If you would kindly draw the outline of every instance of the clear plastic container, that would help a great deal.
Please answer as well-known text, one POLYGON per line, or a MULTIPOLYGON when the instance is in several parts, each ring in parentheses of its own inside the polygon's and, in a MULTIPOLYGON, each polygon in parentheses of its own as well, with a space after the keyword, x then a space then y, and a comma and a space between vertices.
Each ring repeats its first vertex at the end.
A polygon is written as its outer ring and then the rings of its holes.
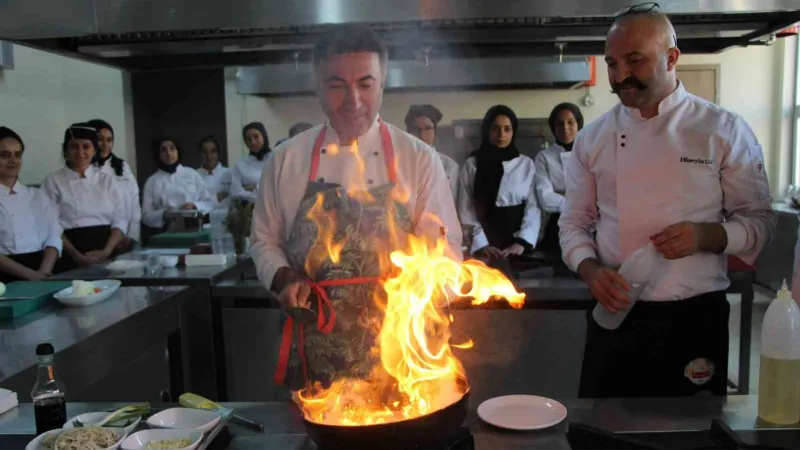
POLYGON ((631 289, 628 294, 631 302, 630 306, 628 309, 613 313, 607 310, 599 301, 593 310, 592 315, 595 321, 604 328, 610 330, 616 330, 623 322, 647 285, 646 282, 637 283, 629 281, 631 289))

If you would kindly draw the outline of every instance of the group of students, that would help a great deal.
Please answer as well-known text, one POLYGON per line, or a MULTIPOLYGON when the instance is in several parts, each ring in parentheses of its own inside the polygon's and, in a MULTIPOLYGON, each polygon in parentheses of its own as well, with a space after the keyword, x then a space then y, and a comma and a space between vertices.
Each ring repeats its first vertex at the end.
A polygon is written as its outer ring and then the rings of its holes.
POLYGON ((255 191, 267 156, 271 151, 265 127, 259 123, 248 124, 243 130, 243 138, 251 153, 229 170, 219 164, 219 144, 212 136, 200 140, 199 150, 202 154, 203 168, 196 170, 181 165, 181 147, 177 140, 169 137, 159 138, 153 142, 152 152, 158 169, 144 184, 141 203, 138 183, 127 163, 113 153, 114 131, 111 125, 101 119, 74 124, 65 130, 62 149, 65 166, 46 176, 40 189, 23 185, 19 179, 25 146, 21 136, 9 128, 0 126, 0 282, 43 279, 74 268, 99 263, 131 249, 141 238, 141 224, 156 229, 164 229, 167 212, 178 210, 195 210, 207 213, 224 202, 228 194, 255 201, 255 191))

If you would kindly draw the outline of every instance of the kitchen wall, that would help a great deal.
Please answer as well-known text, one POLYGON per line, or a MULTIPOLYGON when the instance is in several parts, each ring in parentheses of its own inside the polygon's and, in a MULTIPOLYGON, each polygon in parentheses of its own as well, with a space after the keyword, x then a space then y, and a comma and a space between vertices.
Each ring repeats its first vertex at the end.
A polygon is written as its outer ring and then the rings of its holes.
POLYGON ((130 110, 129 85, 129 80, 121 70, 67 58, 14 44, 15 69, 0 70, 0 125, 8 126, 21 135, 26 146, 21 178, 27 184, 40 184, 48 173, 64 166, 61 151, 64 130, 72 123, 98 118, 103 118, 114 126, 116 135, 115 153, 130 163, 135 173, 135 150, 133 142, 132 119, 126 110, 130 110))
MULTIPOLYGON (((794 57, 786 58, 795 51, 795 39, 780 41, 772 47, 754 47, 733 49, 720 54, 683 55, 680 60, 681 65, 720 65, 719 97, 721 106, 739 113, 749 122, 765 149, 766 166, 770 172, 774 192, 779 192, 778 182, 787 183, 788 176, 777 176, 781 170, 778 166, 790 149, 791 141, 782 134, 787 119, 791 113, 791 107, 783 105, 787 98, 786 91, 791 83, 783 83, 782 79, 794 74, 794 57)), ((444 124, 456 119, 481 118, 490 106, 500 103, 510 106, 519 116, 528 118, 547 117, 552 107, 561 102, 568 101, 582 105, 581 100, 587 93, 586 89, 571 90, 532 90, 424 93, 390 93, 385 96, 381 113, 384 119, 401 127, 409 105, 416 103, 432 103, 444 113, 444 124)), ((229 129, 239 129, 246 121, 259 120, 265 123, 273 142, 278 138, 286 136, 291 125, 300 121, 319 123, 325 120, 315 97, 288 97, 264 99, 260 97, 236 95, 235 79, 231 76, 226 81, 227 104, 240 113, 227 115, 229 129)), ((594 106, 582 107, 587 122, 595 119, 618 102, 616 96, 610 93, 605 64, 601 58, 597 58, 598 84, 590 91, 595 101, 594 106)), ((240 139, 229 132, 230 159, 235 160, 237 153, 241 157, 246 151, 240 139)))

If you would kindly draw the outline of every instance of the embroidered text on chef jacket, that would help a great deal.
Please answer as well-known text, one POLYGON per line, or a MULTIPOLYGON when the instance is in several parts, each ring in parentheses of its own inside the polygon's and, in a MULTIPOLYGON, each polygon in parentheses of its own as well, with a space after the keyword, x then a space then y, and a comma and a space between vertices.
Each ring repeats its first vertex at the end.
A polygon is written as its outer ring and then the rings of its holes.
POLYGON ((126 235, 136 241, 140 241, 141 233, 141 206, 139 200, 139 191, 138 183, 127 162, 123 161, 123 171, 122 176, 118 176, 109 159, 100 167, 100 171, 116 178, 121 184, 122 190, 127 199, 125 206, 125 212, 129 225, 126 235))
MULTIPOLYGON (((305 193, 311 167, 312 149, 322 126, 320 125, 280 145, 272 154, 262 177, 253 215, 251 238, 251 253, 259 270, 259 278, 265 286, 271 286, 275 271, 289 265, 282 246, 288 239, 301 200, 305 193)), ((387 123, 392 138, 397 168, 397 188, 407 195, 407 204, 416 236, 440 236, 440 227, 444 226, 452 255, 460 255, 461 230, 442 165, 434 150, 416 138, 387 123)), ((341 184, 347 190, 368 188, 389 183, 379 129, 379 123, 377 119, 367 132, 358 139, 358 152, 363 165, 363 173, 353 161, 350 147, 339 147, 336 152, 326 150, 330 144, 340 145, 337 132, 328 124, 318 169, 318 181, 341 184)))
MULTIPOLYGON (((504 173, 501 180, 495 205, 499 207, 510 207, 525 204, 524 216, 520 230, 514 233, 514 237, 523 239, 533 246, 537 245, 541 223, 541 214, 536 197, 534 180, 535 174, 535 165, 533 160, 525 155, 521 155, 511 160, 502 162, 504 173)), ((474 237, 471 251, 474 252, 490 244, 476 216, 473 194, 473 189, 476 170, 475 157, 471 157, 463 164, 459 177, 458 214, 462 224, 474 226, 474 237)))
POLYGON ((47 195, 39 189, 25 186, 18 182, 13 187, 14 195, 5 185, 0 185, 0 254, 9 255, 32 253, 41 251, 48 247, 56 248, 60 256, 62 249, 62 242, 61 235, 63 231, 58 218, 58 213, 55 206, 47 195))
MULTIPOLYGON (((735 255, 751 265, 774 233, 776 217, 771 208, 771 197, 763 163, 762 149, 751 129, 741 117, 688 93, 680 86, 659 104, 659 115, 651 119, 642 119, 638 110, 618 105, 581 131, 575 141, 572 158, 567 163, 567 194, 559 225, 564 260, 574 271, 585 258, 598 257, 603 265, 616 266, 634 251, 649 242, 649 236, 660 232, 668 226, 681 221, 722 223, 727 233, 728 243, 724 253, 735 255)), ((648 300, 677 300, 728 288, 725 254, 698 253, 689 257, 668 261, 665 270, 654 275, 641 297, 648 300)))
POLYGON ((268 159, 269 159, 274 151, 269 154, 265 155, 260 162, 255 156, 249 154, 236 163, 231 170, 231 181, 230 196, 234 198, 243 198, 254 202, 256 198, 256 190, 261 179, 262 173, 268 159))
POLYGON ((48 195, 58 208, 59 218, 62 228, 66 230, 101 225, 108 225, 121 231, 128 230, 128 219, 126 211, 126 198, 118 181, 113 177, 102 172, 96 166, 92 165, 85 170, 85 178, 80 178, 79 174, 71 169, 65 167, 52 173, 45 178, 42 187, 44 192, 48 195))
POLYGON ((216 198, 207 187, 205 182, 195 170, 178 164, 175 173, 170 173, 160 170, 149 177, 144 186, 142 206, 143 214, 143 222, 148 226, 156 228, 164 227, 164 213, 167 208, 177 209, 185 203, 193 203, 198 211, 209 212, 213 209, 216 203, 216 198))
POLYGON ((442 153, 438 153, 440 159, 442 163, 450 187, 454 202, 457 204, 458 192, 458 180, 460 168, 459 164, 454 160, 448 156, 442 153))
POLYGON ((203 167, 198 168, 197 171, 206 184, 208 188, 213 195, 217 195, 222 193, 229 194, 231 187, 231 169, 225 167, 219 162, 216 167, 210 172, 203 167))
POLYGON ((571 152, 567 152, 562 146, 556 144, 538 153, 535 158, 536 173, 535 174, 536 192, 541 209, 549 213, 561 213, 566 191, 565 168, 564 168, 566 160, 571 156, 571 152))

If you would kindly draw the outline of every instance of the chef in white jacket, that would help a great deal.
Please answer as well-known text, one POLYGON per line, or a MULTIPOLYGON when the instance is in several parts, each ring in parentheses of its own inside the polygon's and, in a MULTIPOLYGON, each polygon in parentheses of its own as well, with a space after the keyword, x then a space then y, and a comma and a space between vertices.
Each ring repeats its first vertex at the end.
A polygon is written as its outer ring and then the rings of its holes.
POLYGON ((628 281, 614 270, 636 250, 651 243, 666 260, 657 271, 652 273, 645 288, 620 327, 614 331, 601 328, 589 315, 580 391, 581 397, 690 396, 703 391, 725 396, 727 388, 729 307, 725 293, 730 283, 726 273, 727 255, 734 255, 751 264, 775 232, 776 221, 764 168, 762 149, 750 127, 740 116, 688 93, 676 77, 675 68, 680 55, 673 27, 666 16, 653 4, 630 7, 618 13, 607 37, 605 55, 610 85, 622 102, 578 133, 567 168, 567 193, 559 224, 564 260, 590 287, 593 297, 612 314, 631 307, 628 281))
POLYGON ((317 317, 311 324, 302 324, 294 338, 292 316, 286 318, 275 381, 296 389, 316 380, 326 385, 339 376, 367 377, 379 359, 372 351, 382 313, 377 300, 385 295, 380 283, 390 266, 387 257, 392 250, 407 249, 409 235, 414 235, 433 245, 445 232, 449 257, 459 258, 461 232, 444 169, 435 151, 418 139, 384 121, 378 116, 386 79, 388 52, 380 38, 367 27, 341 25, 322 38, 313 53, 318 98, 328 121, 287 141, 267 160, 252 218, 251 250, 261 282, 277 294, 281 306, 288 311, 311 306, 317 317), (342 251, 332 255, 316 242, 330 234, 342 251))
POLYGON ((6 283, 21 280, 41 280, 50 277, 53 273, 55 264, 62 249, 61 228, 57 211, 50 198, 39 189, 26 186, 18 180, 23 160, 24 144, 20 136, 9 128, 0 126, 0 282, 6 283))
MULTIPOLYGON (((421 105, 412 105, 409 110, 405 118, 406 131, 420 139, 425 143, 433 148, 435 143, 437 127, 443 116, 441 112, 433 106, 428 104, 421 105)), ((458 187, 459 165, 456 161, 443 153, 437 152, 442 163, 450 186, 454 201, 457 202, 458 187)))
POLYGON ((245 143, 249 150, 249 154, 237 162, 231 170, 231 186, 230 193, 231 197, 244 199, 253 202, 256 198, 256 190, 267 160, 271 152, 267 131, 263 124, 259 122, 254 122, 245 126, 242 132, 245 143))
POLYGON ((180 148, 177 140, 170 138, 163 138, 154 140, 153 153, 158 171, 149 177, 144 186, 142 207, 144 224, 153 228, 163 228, 165 224, 165 216, 167 212, 179 210, 196 211, 207 213, 211 211, 216 203, 216 198, 207 187, 205 182, 195 170, 181 165, 180 160, 180 148))
POLYGON ((223 203, 229 195, 231 186, 231 172, 229 168, 223 166, 219 156, 220 150, 219 142, 212 136, 208 136, 200 140, 198 147, 201 157, 201 167, 197 169, 198 174, 202 177, 211 193, 216 196, 218 202, 223 203))
POLYGON ((561 257, 561 250, 559 240, 558 222, 566 193, 565 163, 571 155, 574 141, 579 131, 583 128, 584 122, 583 116, 578 106, 571 103, 562 103, 553 108, 548 119, 548 123, 556 141, 554 145, 538 153, 535 158, 536 171, 535 176, 536 191, 539 204, 545 214, 546 226, 538 249, 552 255, 560 261, 561 257))

